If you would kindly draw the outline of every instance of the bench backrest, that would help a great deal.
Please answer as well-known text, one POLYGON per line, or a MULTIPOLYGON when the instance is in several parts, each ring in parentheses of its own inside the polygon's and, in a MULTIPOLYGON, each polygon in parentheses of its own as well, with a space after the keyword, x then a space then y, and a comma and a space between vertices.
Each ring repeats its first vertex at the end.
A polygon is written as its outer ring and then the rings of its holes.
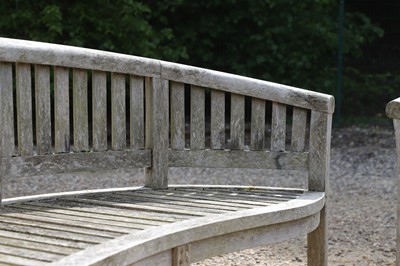
POLYGON ((0 153, 2 158, 1 167, 3 176, 29 176, 79 171, 139 167, 146 167, 146 186, 157 188, 167 187, 168 181, 168 167, 214 167, 291 169, 309 171, 309 190, 325 191, 329 168, 330 134, 334 100, 332 96, 273 83, 215 71, 151 59, 81 48, 4 38, 0 38, 0 153))

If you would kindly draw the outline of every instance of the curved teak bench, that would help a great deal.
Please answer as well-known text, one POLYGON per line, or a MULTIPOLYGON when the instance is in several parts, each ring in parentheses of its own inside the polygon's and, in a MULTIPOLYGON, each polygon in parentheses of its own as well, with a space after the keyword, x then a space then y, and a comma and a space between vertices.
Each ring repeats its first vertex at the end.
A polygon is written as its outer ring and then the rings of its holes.
POLYGON ((308 233, 308 264, 321 266, 327 264, 327 232, 326 223, 331 123, 334 104, 332 96, 259 80, 157 60, 74 47, 10 39, 0 38, 0 137, 1 171, 3 180, 24 176, 53 175, 69 172, 96 171, 125 168, 145 168, 145 183, 143 187, 137 187, 48 194, 3 200, 0 212, 0 264, 32 265, 53 264, 62 265, 185 265, 216 255, 285 240, 308 233), (250 186, 168 185, 168 167, 251 168, 308 171, 308 190, 288 188, 254 187, 250 186))

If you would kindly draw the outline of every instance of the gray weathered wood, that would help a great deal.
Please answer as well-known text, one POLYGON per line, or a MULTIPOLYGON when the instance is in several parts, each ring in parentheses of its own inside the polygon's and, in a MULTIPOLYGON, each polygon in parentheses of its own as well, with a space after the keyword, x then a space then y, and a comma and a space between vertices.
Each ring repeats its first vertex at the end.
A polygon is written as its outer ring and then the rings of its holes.
POLYGON ((37 154, 48 154, 52 152, 52 146, 51 117, 50 90, 50 66, 36 65, 35 68, 35 87, 36 109, 36 148, 37 154))
POLYGON ((190 149, 205 149, 205 92, 204 88, 199 87, 195 86, 191 86, 191 106, 190 137, 190 149))
POLYGON ((70 127, 69 94, 69 70, 65 68, 59 67, 54 67, 54 81, 55 85, 54 90, 55 121, 55 152, 57 153, 70 152, 70 127))
POLYGON ((191 263, 190 255, 191 253, 191 244, 186 244, 188 245, 179 246, 175 248, 173 248, 172 253, 172 266, 189 266, 191 263))
POLYGON ((148 150, 132 150, 128 151, 117 151, 101 152, 79 153, 45 155, 18 157, 4 158, 2 161, 2 171, 5 176, 16 177, 42 175, 47 175, 72 172, 85 171, 94 171, 112 169, 135 168, 149 167, 151 162, 151 152, 148 150))
MULTIPOLYGON (((328 181, 330 164, 330 148, 331 130, 332 116, 333 115, 319 112, 313 111, 311 113, 310 130, 309 171, 308 186, 310 191, 329 191, 329 185, 328 181)), ((328 240, 327 229, 327 209, 330 203, 326 200, 324 207, 320 214, 320 223, 316 230, 308 235, 308 261, 309 265, 327 265, 328 240)))
POLYGON ((304 151, 305 147, 306 132, 307 126, 307 110, 294 107, 293 110, 292 128, 291 143, 291 150, 297 152, 299 152, 304 151))
POLYGON ((73 69, 73 118, 74 140, 74 145, 73 147, 75 151, 89 151, 89 144, 88 121, 88 106, 87 83, 87 71, 80 69, 73 69))
POLYGON ((243 95, 233 94, 231 96, 231 116, 230 131, 231 149, 235 149, 244 150, 244 144, 245 122, 245 98, 243 95))
POLYGON ((265 101, 260 99, 252 98, 251 122, 251 130, 250 149, 253 150, 263 150, 265 145, 265 101))
POLYGON ((93 71, 92 74, 92 107, 93 141, 93 151, 102 151, 107 150, 107 77, 105 72, 93 71))
POLYGON ((400 119, 400 98, 396 98, 398 99, 393 100, 386 105, 386 113, 388 117, 395 119, 400 119))
POLYGON ((285 151, 286 131, 286 105, 281 104, 273 101, 272 112, 271 135, 271 150, 274 151, 285 151))
POLYGON ((122 150, 126 148, 126 105, 125 98, 126 94, 125 79, 125 75, 122 74, 112 73, 111 80, 111 113, 112 117, 111 122, 112 131, 111 129, 112 139, 112 150, 122 150))
POLYGON ((206 150, 171 150, 169 153, 169 167, 194 167, 217 168, 243 168, 266 169, 302 170, 304 171, 308 169, 308 153, 298 153, 276 152, 252 151, 253 152, 243 151, 206 150))
POLYGON ((211 90, 211 149, 225 149, 225 96, 224 92, 215 90, 211 90))
POLYGON ((31 66, 28 64, 16 63, 16 83, 17 105, 18 145, 19 151, 22 156, 29 155, 33 155, 33 129, 32 122, 33 124, 32 115, 32 96, 31 73, 31 66))
POLYGON ((11 157, 14 153, 14 124, 13 101, 13 88, 12 67, 11 63, 0 63, 0 125, 1 123, 0 132, 0 157, 11 157))
POLYGON ((171 92, 171 97, 170 101, 171 105, 171 149, 185 149, 185 95, 184 84, 175 82, 171 82, 170 87, 171 92))
POLYGON ((145 96, 146 102, 146 134, 145 144, 147 149, 152 149, 152 167, 145 169, 146 178, 145 183, 147 187, 156 188, 165 188, 168 184, 168 161, 169 131, 169 94, 168 81, 166 80, 155 78, 146 78, 145 83, 145 88, 146 92, 145 96))
POLYGON ((145 132, 144 123, 144 78, 137 76, 131 76, 130 79, 130 145, 132 149, 144 149, 144 130, 145 132))
MULTIPOLYGON (((397 173, 397 189, 398 193, 397 202, 397 212, 396 233, 396 248, 397 254, 400 254, 400 201, 400 120, 396 118, 393 119, 395 134, 396 147, 397 159, 396 167, 397 173)), ((400 255, 397 255, 396 260, 396 266, 400 266, 400 255)), ((400 105, 396 105, 399 109, 400 105)), ((395 99, 398 101, 400 100, 400 97, 399 99, 395 99)), ((398 117, 396 116, 391 116, 394 117, 398 117)))

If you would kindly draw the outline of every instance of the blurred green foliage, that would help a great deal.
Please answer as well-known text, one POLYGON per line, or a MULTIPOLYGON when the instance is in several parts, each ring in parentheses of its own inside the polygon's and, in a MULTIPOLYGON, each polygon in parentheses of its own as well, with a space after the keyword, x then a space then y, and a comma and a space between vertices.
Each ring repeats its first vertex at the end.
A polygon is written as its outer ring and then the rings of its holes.
MULTIPOLYGON (((301 1, 287 0, 218 0, 202 1, 180 0, 112 0, 65 1, 57 0, 2 0, 0 4, 0 36, 45 41, 126 53, 184 63, 263 79, 327 93, 334 94, 335 90, 337 47, 337 32, 338 0, 305 0, 301 1)), ((391 73, 370 74, 354 68, 347 68, 344 86, 343 113, 351 115, 372 115, 383 112, 382 102, 396 97, 395 86, 391 86, 389 80, 398 85, 399 78, 391 73), (376 102, 376 106, 371 105, 372 100, 376 102)), ((384 32, 364 14, 348 12, 345 17, 344 48, 345 57, 362 57, 362 46, 383 36, 384 32)))

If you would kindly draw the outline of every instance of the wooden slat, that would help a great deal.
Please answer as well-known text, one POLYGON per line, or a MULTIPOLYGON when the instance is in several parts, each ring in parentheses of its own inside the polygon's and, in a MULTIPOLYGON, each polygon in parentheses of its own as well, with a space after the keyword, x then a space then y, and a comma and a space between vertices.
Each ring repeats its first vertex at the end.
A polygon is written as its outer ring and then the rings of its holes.
POLYGON ((245 122, 245 98, 243 95, 233 94, 231 96, 231 127, 230 131, 231 137, 231 149, 238 150, 236 149, 243 150, 244 148, 244 144, 245 122))
POLYGON ((54 67, 54 78, 55 82, 54 95, 55 117, 55 152, 58 153, 70 152, 70 124, 69 97, 69 73, 68 69, 60 67, 54 67))
POLYGON ((191 89, 191 111, 190 132, 190 149, 205 149, 205 91, 202 87, 192 86, 191 89))
POLYGON ((190 242, 189 244, 177 247, 172 249, 172 266, 190 266, 191 245, 190 242))
POLYGON ((168 82, 169 81, 157 78, 146 78, 145 82, 146 98, 146 148, 152 149, 152 168, 146 168, 145 175, 145 186, 153 188, 165 188, 168 184, 168 157, 169 135, 169 93, 168 82))
MULTIPOLYGON (((331 131, 332 119, 332 114, 328 114, 314 111, 311 112, 310 131, 310 152, 308 186, 309 191, 329 191, 329 182, 328 184, 329 172, 331 131)), ((329 203, 326 199, 325 205, 320 214, 320 223, 316 230, 308 235, 308 261, 310 265, 327 265, 328 240, 326 211, 329 203)))
POLYGON ((144 86, 144 78, 137 76, 131 76, 130 79, 130 141, 130 145, 132 149, 143 149, 144 147, 144 86))
POLYGON ((225 149, 225 96, 224 92, 219 91, 215 90, 211 90, 211 149, 225 149))
POLYGON ((171 96, 170 100, 171 104, 171 149, 184 149, 185 147, 185 91, 183 83, 171 82, 171 96))
POLYGON ((271 135, 271 151, 285 151, 286 129, 286 105, 281 104, 273 101, 272 112, 271 135))
POLYGON ((34 259, 46 262, 50 262, 54 261, 63 257, 63 255, 51 253, 51 252, 40 251, 24 248, 17 247, 8 245, 9 243, 7 240, 5 243, 3 242, 0 243, 0 254, 7 254, 17 256, 19 256, 23 258, 34 259))
POLYGON ((35 65, 35 81, 36 115, 36 142, 37 154, 48 154, 52 152, 51 148, 51 115, 50 92, 50 67, 41 65, 35 65))
POLYGON ((0 254, 0 262, 4 263, 6 263, 2 265, 20 265, 39 266, 43 266, 43 261, 30 259, 24 258, 17 256, 4 254, 0 254))
POLYGON ((116 73, 112 73, 111 80, 111 113, 112 117, 111 122, 112 132, 112 150, 121 150, 126 148, 126 103, 125 98, 126 94, 125 79, 125 75, 116 73))
POLYGON ((216 168, 244 168, 267 169, 301 170, 305 172, 308 168, 308 154, 306 153, 267 152, 261 151, 254 151, 250 152, 246 151, 200 150, 184 150, 186 151, 171 150, 169 156, 169 167, 193 167, 216 168))
POLYGON ((92 112, 93 134, 93 151, 102 151, 107 150, 107 79, 106 72, 93 71, 92 76, 92 112))
POLYGON ((16 63, 16 83, 17 105, 18 136, 18 143, 19 151, 22 156, 31 155, 33 154, 33 131, 32 122, 33 124, 32 115, 32 98, 31 75, 31 66, 28 64, 16 63))
POLYGON ((55 154, 51 155, 33 156, 5 158, 2 162, 4 174, 13 177, 30 176, 73 172, 82 171, 94 171, 114 169, 133 168, 140 168, 150 166, 151 160, 151 152, 148 150, 130 150, 126 151, 114 151, 104 152, 82 153, 55 154))
POLYGON ((88 121, 88 107, 87 84, 87 74, 86 70, 78 69, 73 69, 73 118, 74 140, 74 151, 89 151, 89 144, 88 121))
POLYGON ((251 122, 251 132, 250 149, 253 150, 262 150, 264 149, 265 141, 265 101, 260 99, 252 98, 251 122))
POLYGON ((14 125, 13 102, 13 88, 12 67, 11 63, 0 63, 0 125, 1 123, 0 132, 0 157, 11 157, 14 153, 14 125))
POLYGON ((307 110, 295 107, 294 106, 293 111, 292 127, 291 144, 291 150, 296 152, 300 152, 304 151, 305 147, 306 130, 307 126, 307 110))

